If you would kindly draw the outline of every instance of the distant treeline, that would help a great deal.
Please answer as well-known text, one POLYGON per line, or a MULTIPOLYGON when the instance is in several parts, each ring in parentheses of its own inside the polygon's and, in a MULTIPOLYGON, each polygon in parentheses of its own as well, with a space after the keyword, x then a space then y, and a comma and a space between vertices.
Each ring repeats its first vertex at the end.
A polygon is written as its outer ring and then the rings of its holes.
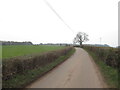
POLYGON ((61 43, 41 43, 39 44, 33 44, 36 45, 52 45, 65 46, 70 46, 74 44, 61 43))
POLYGON ((33 43, 31 42, 20 42, 8 41, 0 41, 0 45, 33 45, 33 43))
POLYGON ((109 45, 105 44, 83 44, 89 46, 101 47, 111 47, 109 45))
POLYGON ((71 46, 72 44, 63 43, 59 43, 53 44, 55 43, 46 43, 34 44, 31 42, 26 42, 28 41, 22 42, 10 41, 0 41, 0 45, 53 45, 66 46, 71 46))

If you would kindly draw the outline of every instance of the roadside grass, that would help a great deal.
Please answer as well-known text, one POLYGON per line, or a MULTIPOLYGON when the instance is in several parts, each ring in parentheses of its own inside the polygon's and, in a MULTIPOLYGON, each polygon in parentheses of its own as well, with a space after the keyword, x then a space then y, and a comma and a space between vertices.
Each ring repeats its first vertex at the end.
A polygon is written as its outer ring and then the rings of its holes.
POLYGON ((106 82, 110 88, 118 88, 118 73, 117 69, 111 67, 107 65, 101 60, 100 61, 100 57, 99 59, 98 56, 94 53, 89 50, 85 49, 92 57, 95 62, 95 64, 96 62, 99 67, 101 72, 101 73, 103 76, 106 82))
POLYGON ((9 58, 13 58, 14 57, 27 55, 32 54, 42 53, 50 51, 57 50, 65 48, 65 46, 60 46, 50 45, 52 46, 48 45, 5 45, 7 46, 2 46, 2 57, 0 57, 1 58, 5 59, 9 58))
POLYGON ((72 55, 75 51, 74 47, 67 55, 63 56, 61 56, 53 62, 49 64, 48 64, 45 66, 31 70, 28 70, 23 73, 24 74, 19 74, 15 75, 15 77, 11 79, 4 81, 3 82, 3 88, 22 88, 26 87, 26 86, 34 81, 45 74, 46 73, 51 70, 58 65, 64 61, 72 55))

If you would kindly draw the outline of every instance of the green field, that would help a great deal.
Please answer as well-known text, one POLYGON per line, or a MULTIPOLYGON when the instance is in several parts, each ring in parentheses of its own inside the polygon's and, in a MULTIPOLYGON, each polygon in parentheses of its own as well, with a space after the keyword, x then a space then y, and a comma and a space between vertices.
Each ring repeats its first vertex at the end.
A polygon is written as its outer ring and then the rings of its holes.
MULTIPOLYGON (((56 50, 61 49, 66 47, 62 46, 55 46, 41 45, 13 45, 9 46, 2 46, 2 57, 3 59, 10 58, 18 56, 22 56, 32 54, 43 53, 44 52, 56 50)), ((1 55, 0 57, 1 59, 1 55)))

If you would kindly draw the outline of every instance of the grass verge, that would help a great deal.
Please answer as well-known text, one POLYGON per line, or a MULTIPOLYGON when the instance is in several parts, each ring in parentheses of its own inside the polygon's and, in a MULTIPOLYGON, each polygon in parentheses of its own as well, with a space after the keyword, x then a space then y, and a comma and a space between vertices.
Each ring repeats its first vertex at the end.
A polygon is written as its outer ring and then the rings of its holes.
POLYGON ((110 88, 118 88, 118 73, 117 69, 111 67, 106 65, 102 60, 101 61, 99 57, 98 59, 98 56, 94 53, 89 50, 85 49, 92 57, 96 64, 99 66, 101 73, 103 76, 106 82, 110 88))
POLYGON ((26 71, 22 74, 18 74, 13 78, 6 81, 3 81, 3 88, 23 88, 29 84, 34 81, 38 78, 46 73, 51 70, 58 65, 64 61, 72 55, 75 51, 74 47, 67 55, 63 56, 61 56, 53 62, 49 64, 46 65, 46 66, 38 68, 31 70, 26 71))

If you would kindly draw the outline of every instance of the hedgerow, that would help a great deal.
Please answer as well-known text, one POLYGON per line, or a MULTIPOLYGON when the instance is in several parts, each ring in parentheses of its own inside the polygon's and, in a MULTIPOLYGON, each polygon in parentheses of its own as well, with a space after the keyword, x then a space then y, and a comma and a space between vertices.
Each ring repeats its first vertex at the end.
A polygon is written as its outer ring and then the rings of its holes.
POLYGON ((83 48, 91 51, 95 53, 100 59, 100 60, 105 61, 103 62, 110 66, 114 68, 117 68, 118 66, 118 59, 119 61, 118 57, 119 53, 118 55, 119 50, 117 48, 113 48, 109 47, 110 48, 106 47, 101 47, 89 46, 85 45, 87 46, 83 46, 83 48))
POLYGON ((17 74, 23 74, 26 72, 24 71, 31 70, 38 68, 39 68, 48 64, 52 62, 61 56, 62 56, 66 55, 69 51, 73 49, 72 47, 69 47, 59 50, 48 52, 41 54, 30 56, 26 58, 27 57, 18 57, 5 60, 3 60, 2 75, 3 75, 2 79, 5 80, 11 79, 12 78, 17 74))

